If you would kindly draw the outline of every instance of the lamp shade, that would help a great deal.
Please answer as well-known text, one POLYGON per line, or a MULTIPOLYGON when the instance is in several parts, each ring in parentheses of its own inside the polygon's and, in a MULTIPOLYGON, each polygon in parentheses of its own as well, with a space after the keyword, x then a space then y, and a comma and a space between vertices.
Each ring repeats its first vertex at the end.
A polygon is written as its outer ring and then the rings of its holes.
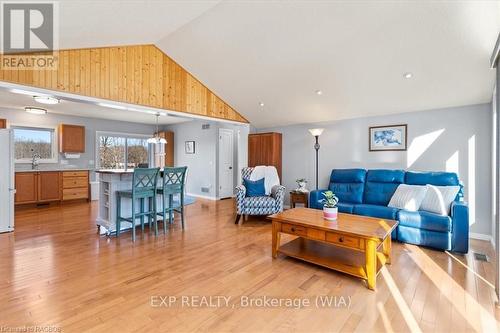
POLYGON ((320 136, 324 130, 323 128, 317 128, 313 129, 309 129, 309 133, 310 132, 312 136, 320 136))

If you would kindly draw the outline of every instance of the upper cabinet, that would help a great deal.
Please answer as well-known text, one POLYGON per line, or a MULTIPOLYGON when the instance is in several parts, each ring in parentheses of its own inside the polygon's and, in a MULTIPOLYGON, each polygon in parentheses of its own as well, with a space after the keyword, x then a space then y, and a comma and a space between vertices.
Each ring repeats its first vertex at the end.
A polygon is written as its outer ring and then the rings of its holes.
POLYGON ((59 149, 60 153, 85 153, 85 127, 76 125, 61 124, 59 127, 59 149))
POLYGON ((7 119, 0 119, 0 129, 3 129, 7 127, 6 120, 7 119))

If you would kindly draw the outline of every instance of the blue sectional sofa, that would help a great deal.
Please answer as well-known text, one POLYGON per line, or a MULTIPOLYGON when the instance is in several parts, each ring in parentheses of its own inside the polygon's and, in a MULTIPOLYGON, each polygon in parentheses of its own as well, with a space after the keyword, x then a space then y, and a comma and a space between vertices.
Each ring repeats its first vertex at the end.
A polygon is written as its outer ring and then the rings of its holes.
POLYGON ((389 207, 387 205, 399 184, 447 186, 460 185, 458 177, 455 173, 445 172, 418 172, 398 170, 333 169, 331 173, 329 188, 324 190, 312 191, 310 195, 310 208, 322 209, 322 192, 329 190, 333 191, 339 198, 339 212, 389 219, 398 220, 399 224, 392 234, 393 239, 403 242, 462 253, 467 253, 469 236, 468 207, 462 200, 462 191, 460 191, 452 205, 450 216, 443 216, 423 211, 412 212, 389 207))

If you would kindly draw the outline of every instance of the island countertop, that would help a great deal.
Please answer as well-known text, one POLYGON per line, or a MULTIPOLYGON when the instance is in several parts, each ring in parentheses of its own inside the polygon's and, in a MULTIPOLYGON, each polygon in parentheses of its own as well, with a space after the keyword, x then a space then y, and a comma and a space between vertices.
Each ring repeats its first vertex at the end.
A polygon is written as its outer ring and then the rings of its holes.
POLYGON ((134 169, 130 168, 132 169, 101 169, 95 170, 96 173, 111 174, 130 174, 134 172, 134 169))
POLYGON ((62 172, 69 171, 67 172, 78 171, 93 171, 93 169, 89 168, 62 168, 54 167, 56 168, 52 168, 32 169, 15 169, 16 174, 17 173, 36 172, 62 172))

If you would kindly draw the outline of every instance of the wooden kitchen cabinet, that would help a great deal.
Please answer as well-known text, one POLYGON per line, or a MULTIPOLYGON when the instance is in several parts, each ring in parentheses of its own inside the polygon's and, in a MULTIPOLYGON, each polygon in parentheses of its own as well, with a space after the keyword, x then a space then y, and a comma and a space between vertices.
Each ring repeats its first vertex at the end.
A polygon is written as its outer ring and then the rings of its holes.
POLYGON ((62 153, 85 153, 85 127, 83 126, 64 124, 60 124, 59 129, 59 151, 62 153))
POLYGON ((15 186, 16 190, 15 199, 15 204, 22 204, 45 203, 57 201, 65 201, 77 199, 85 199, 89 200, 89 172, 86 170, 79 170, 77 171, 49 171, 15 172, 15 186))
POLYGON ((7 127, 7 123, 6 119, 0 119, 0 129, 5 129, 7 127))
POLYGON ((54 171, 56 172, 39 172, 37 176, 38 186, 38 202, 59 201, 61 198, 61 181, 60 172, 54 171))
POLYGON ((170 131, 164 131, 158 133, 160 137, 166 139, 167 143, 165 147, 165 166, 170 167, 174 167, 174 132, 170 131))
POLYGON ((16 190, 15 197, 15 204, 24 204, 33 203, 37 202, 38 198, 38 181, 37 172, 15 172, 15 186, 16 190))

